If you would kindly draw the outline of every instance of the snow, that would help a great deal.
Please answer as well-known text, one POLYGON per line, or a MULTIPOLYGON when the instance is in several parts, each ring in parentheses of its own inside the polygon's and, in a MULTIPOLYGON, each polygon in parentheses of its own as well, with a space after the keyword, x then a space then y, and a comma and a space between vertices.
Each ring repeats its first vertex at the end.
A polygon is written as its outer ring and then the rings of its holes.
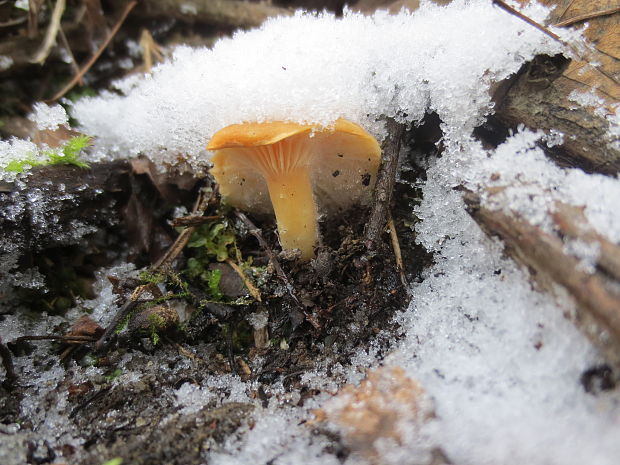
MULTIPOLYGON (((558 45, 530 26, 484 1, 472 2, 458 1, 448 7, 429 5, 413 14, 406 11, 392 17, 383 11, 369 17, 348 11, 342 19, 329 14, 297 13, 294 17, 268 20, 261 28, 236 34, 215 44, 212 49, 179 47, 169 62, 159 65, 150 76, 134 77, 116 83, 116 92, 79 100, 73 107, 71 115, 79 121, 83 132, 97 137, 99 152, 121 156, 144 154, 165 163, 176 163, 180 154, 196 172, 206 166, 209 156, 204 149, 209 138, 218 130, 230 124, 246 121, 285 120, 316 123, 328 126, 340 117, 359 123, 381 139, 386 133, 379 118, 383 115, 418 122, 428 109, 436 111, 445 123, 446 143, 452 143, 472 129, 492 107, 488 89, 492 81, 502 79, 515 71, 536 52, 558 53, 558 45)), ((527 13, 540 17, 545 11, 533 6, 527 13)))
MULTIPOLYGON (((114 91, 79 100, 70 111, 84 133, 97 137, 94 158, 146 155, 162 166, 176 163, 180 155, 198 173, 206 168, 210 156, 204 148, 212 134, 226 125, 246 121, 285 120, 331 125, 340 116, 360 124, 380 139, 386 136, 382 116, 392 116, 403 122, 416 123, 430 110, 442 119, 443 155, 419 162, 427 167, 427 180, 420 184, 424 198, 415 212, 420 220, 412 234, 434 257, 434 263, 411 289, 412 304, 396 318, 405 337, 391 341, 391 354, 382 361, 374 344, 355 354, 349 367, 327 362, 300 376, 303 387, 322 391, 298 407, 296 394, 277 384, 265 387, 270 398, 266 408, 248 394, 257 387, 234 376, 209 376, 200 384, 185 383, 170 393, 184 415, 208 405, 231 401, 254 402, 256 423, 231 436, 221 450, 210 452, 209 464, 272 463, 341 464, 326 437, 304 424, 346 383, 360 384, 366 370, 383 364, 404 369, 433 399, 436 418, 424 433, 425 444, 403 441, 382 447, 384 463, 412 463, 420 450, 439 445, 455 464, 615 464, 620 453, 620 394, 612 391, 595 396, 585 392, 579 381, 583 371, 604 361, 592 345, 563 315, 574 312, 574 302, 560 291, 554 296, 537 291, 526 272, 504 256, 501 244, 485 236, 467 214, 456 186, 464 186, 481 195, 484 207, 514 212, 551 233, 555 230, 550 216, 559 201, 584 207, 584 214, 594 230, 616 243, 620 242, 619 179, 557 167, 546 158, 540 144, 556 145, 566 136, 554 131, 548 134, 521 128, 496 149, 485 149, 471 132, 492 110, 489 85, 510 75, 537 53, 559 53, 559 45, 518 19, 484 1, 457 0, 444 8, 425 2, 418 12, 365 16, 346 11, 343 17, 297 13, 294 17, 268 20, 261 28, 220 40, 212 49, 179 47, 171 60, 158 66, 152 75, 134 76, 116 83, 114 91), (498 188, 492 195, 484 188, 498 188)), ((34 410, 48 384, 51 390, 62 374, 58 368, 51 370, 25 409, 47 424, 45 432, 59 424, 54 410, 47 421, 34 410)), ((600 251, 590 244, 567 240, 564 247, 590 271, 600 251)), ((111 286, 100 279, 99 298, 85 304, 100 319, 115 306, 111 286)), ((0 142, 0 166, 21 154, 38 150, 29 141, 0 142)), ((0 335, 7 340, 22 332, 23 320, 9 315, 0 324, 0 335)), ((36 119, 43 125, 63 124, 59 109, 39 107, 36 119)), ((572 96, 576 104, 603 107, 594 94, 572 96)), ((620 132, 617 115, 604 110, 610 125, 610 144, 620 132)), ((525 13, 541 21, 547 12, 543 7, 529 6, 525 13)), ((254 328, 262 326, 261 314, 247 316, 254 328)), ((135 272, 127 264, 115 270, 121 277, 135 272)), ((364 458, 350 456, 345 463, 363 463, 364 458)))
POLYGON ((63 106, 57 105, 50 106, 42 102, 34 104, 33 113, 29 115, 29 119, 34 122, 39 130, 55 130, 59 128, 59 126, 68 124, 68 116, 63 106))

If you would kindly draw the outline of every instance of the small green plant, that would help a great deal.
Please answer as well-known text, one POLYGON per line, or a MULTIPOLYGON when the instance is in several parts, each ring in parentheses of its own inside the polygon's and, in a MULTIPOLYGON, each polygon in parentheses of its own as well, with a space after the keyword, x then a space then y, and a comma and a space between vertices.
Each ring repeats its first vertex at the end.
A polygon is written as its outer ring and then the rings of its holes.
POLYGON ((101 465, 122 465, 123 459, 119 457, 118 457, 108 460, 101 465))
POLYGON ((79 159, 82 150, 92 145, 92 137, 84 135, 80 135, 74 137, 69 140, 59 149, 44 151, 43 155, 47 157, 47 160, 38 160, 31 157, 27 157, 21 160, 13 160, 9 162, 5 168, 5 171, 18 173, 22 173, 28 169, 38 166, 57 165, 73 165, 82 168, 87 168, 90 166, 79 159))
POLYGON ((103 376, 105 377, 106 381, 111 382, 113 381, 122 375, 122 371, 119 367, 111 372, 103 376))
POLYGON ((202 248, 204 253, 210 258, 215 258, 218 262, 222 262, 229 258, 229 247, 235 245, 235 235, 225 222, 212 222, 200 226, 193 235, 187 246, 191 248, 202 248))

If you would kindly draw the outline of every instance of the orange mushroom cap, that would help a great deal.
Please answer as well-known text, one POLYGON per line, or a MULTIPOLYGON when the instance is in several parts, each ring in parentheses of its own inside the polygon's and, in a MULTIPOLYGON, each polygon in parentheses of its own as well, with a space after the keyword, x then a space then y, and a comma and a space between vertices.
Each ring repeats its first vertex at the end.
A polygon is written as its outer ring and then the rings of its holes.
POLYGON ((322 209, 329 211, 342 211, 357 202, 366 203, 370 198, 380 160, 381 151, 376 139, 359 126, 344 119, 338 119, 332 127, 325 128, 318 125, 283 122, 249 123, 230 125, 217 132, 209 142, 207 149, 215 151, 211 172, 220 186, 220 192, 229 204, 244 210, 262 212, 275 211, 281 243, 284 249, 301 249, 303 259, 311 259, 314 254, 313 248, 318 239, 316 198, 322 209))

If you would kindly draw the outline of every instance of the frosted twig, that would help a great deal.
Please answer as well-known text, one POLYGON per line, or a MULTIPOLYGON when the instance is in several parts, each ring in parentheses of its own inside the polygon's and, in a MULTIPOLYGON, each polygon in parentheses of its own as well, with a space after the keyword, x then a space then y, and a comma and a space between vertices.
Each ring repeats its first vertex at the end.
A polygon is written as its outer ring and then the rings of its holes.
POLYGON ((50 99, 50 102, 54 102, 62 97, 76 85, 94 64, 109 44, 118 31, 132 9, 136 6, 137 1, 135 0, 127 4, 119 19, 97 51, 81 69, 79 73, 75 76, 59 91, 50 99))
POLYGON ((390 204, 397 173, 401 144, 404 131, 404 125, 395 121, 390 117, 387 121, 388 135, 382 146, 382 162, 377 177, 374 194, 372 209, 364 233, 367 248, 370 250, 374 249, 384 231, 389 213, 390 204))
POLYGON ((262 236, 261 231, 245 214, 237 210, 236 209, 235 214, 247 227, 249 231, 258 241, 270 260, 275 270, 277 275, 284 284, 289 294, 296 304, 301 305, 295 294, 294 289, 284 271, 281 267, 274 252, 271 249, 265 240, 262 236))
POLYGON ((614 14, 620 12, 620 6, 612 8, 588 13, 576 16, 559 22, 554 24, 554 26, 559 27, 564 27, 569 26, 576 23, 603 16, 613 15, 614 14))
POLYGON ((51 18, 42 43, 40 47, 31 59, 31 63, 40 64, 44 62, 49 55, 52 48, 55 43, 56 37, 60 29, 60 22, 66 6, 66 0, 57 0, 54 6, 51 18))

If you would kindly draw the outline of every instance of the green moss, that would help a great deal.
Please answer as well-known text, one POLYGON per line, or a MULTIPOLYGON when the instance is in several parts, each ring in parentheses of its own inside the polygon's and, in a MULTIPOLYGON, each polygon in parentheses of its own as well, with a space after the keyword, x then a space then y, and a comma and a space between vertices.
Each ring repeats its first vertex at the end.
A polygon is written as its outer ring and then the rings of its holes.
POLYGON ((89 165, 80 159, 81 151, 92 144, 92 137, 84 135, 80 135, 72 138, 65 143, 65 145, 58 149, 42 152, 48 160, 36 160, 30 156, 20 160, 11 160, 4 169, 9 172, 22 173, 29 169, 37 166, 60 165, 71 165, 87 169, 89 165))

